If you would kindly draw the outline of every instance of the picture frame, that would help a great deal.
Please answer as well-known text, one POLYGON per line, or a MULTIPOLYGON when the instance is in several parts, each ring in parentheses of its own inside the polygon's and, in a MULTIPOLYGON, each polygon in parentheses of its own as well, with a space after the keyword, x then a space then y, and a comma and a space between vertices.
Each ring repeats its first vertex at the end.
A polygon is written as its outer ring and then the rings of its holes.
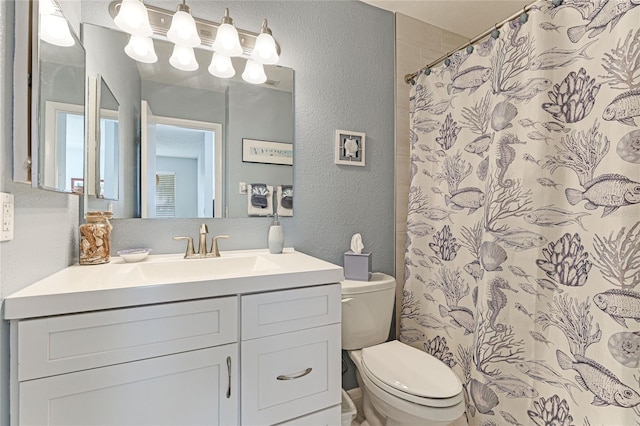
POLYGON ((283 165, 293 166, 293 143, 288 143, 276 142, 242 138, 242 162, 283 165))
POLYGON ((336 130, 335 137, 335 164, 342 165, 361 166, 365 166, 365 133, 353 131, 340 130, 336 130))

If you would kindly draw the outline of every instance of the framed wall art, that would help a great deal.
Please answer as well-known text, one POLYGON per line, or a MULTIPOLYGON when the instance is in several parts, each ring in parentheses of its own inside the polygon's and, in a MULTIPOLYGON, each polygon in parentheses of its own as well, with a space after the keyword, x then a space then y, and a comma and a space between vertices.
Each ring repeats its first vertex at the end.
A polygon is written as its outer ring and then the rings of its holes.
POLYGON ((293 144, 249 139, 242 139, 242 161, 245 162, 286 165, 293 165, 293 144))
POLYGON ((344 165, 365 166, 365 133, 341 130, 336 130, 335 141, 335 164, 344 165))

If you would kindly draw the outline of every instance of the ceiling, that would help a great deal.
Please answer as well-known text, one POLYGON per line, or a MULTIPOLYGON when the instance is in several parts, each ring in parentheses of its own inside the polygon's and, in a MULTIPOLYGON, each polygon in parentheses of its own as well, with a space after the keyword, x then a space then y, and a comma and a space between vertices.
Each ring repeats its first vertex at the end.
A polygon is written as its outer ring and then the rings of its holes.
POLYGON ((366 3, 394 12, 400 13, 439 27, 471 39, 522 9, 527 5, 533 3, 533 0, 496 0, 492 1, 472 0, 449 0, 445 1, 435 0, 360 0, 366 3))

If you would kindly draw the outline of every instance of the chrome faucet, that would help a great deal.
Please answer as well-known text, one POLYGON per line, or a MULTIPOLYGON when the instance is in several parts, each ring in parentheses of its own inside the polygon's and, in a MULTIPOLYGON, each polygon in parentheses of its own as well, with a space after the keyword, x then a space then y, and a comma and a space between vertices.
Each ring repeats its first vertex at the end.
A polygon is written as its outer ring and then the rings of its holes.
POLYGON ((182 236, 173 237, 174 240, 187 240, 187 246, 184 258, 187 259, 193 259, 213 257, 220 257, 217 240, 231 238, 227 235, 213 236, 211 244, 211 248, 209 252, 207 252, 207 240, 208 228, 206 224, 201 224, 200 228, 198 252, 196 254, 194 247, 193 238, 182 236))

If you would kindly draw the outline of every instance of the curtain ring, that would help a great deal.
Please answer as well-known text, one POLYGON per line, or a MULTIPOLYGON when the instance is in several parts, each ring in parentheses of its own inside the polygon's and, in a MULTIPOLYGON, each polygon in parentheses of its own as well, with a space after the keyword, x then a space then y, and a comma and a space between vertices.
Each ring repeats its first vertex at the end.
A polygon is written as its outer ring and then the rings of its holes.
POLYGON ((525 6, 523 9, 523 13, 521 14, 519 18, 519 22, 522 24, 525 24, 528 20, 528 14, 525 6))
POLYGON ((491 33, 491 37, 494 39, 498 39, 500 35, 500 32, 497 27, 497 24, 494 25, 494 29, 491 33))

